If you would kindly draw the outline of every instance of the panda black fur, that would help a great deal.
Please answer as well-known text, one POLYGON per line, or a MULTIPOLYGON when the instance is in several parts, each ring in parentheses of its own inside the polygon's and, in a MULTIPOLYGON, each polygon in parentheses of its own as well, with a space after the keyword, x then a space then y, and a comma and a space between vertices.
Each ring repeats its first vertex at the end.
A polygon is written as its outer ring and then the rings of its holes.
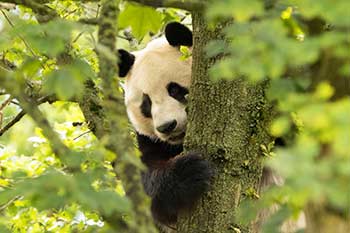
MULTIPOLYGON (((126 77, 125 88, 125 102, 129 118, 136 132, 139 149, 142 155, 141 160, 147 166, 147 171, 142 174, 142 180, 145 191, 152 199, 151 209, 154 218, 161 223, 168 225, 176 222, 178 213, 185 210, 189 210, 209 187, 210 181, 214 173, 208 161, 202 159, 200 154, 192 153, 181 156, 183 149, 183 139, 185 135, 187 119, 187 115, 185 110, 186 104, 185 96, 188 92, 191 80, 192 58, 181 60, 180 46, 192 47, 192 32, 182 24, 174 22, 167 25, 165 29, 165 37, 159 38, 152 41, 142 50, 131 53, 124 50, 119 50, 119 77, 126 77)), ((272 185, 283 185, 283 179, 265 167, 260 183, 260 190, 265 189, 272 185)), ((282 233, 294 232, 305 227, 305 218, 303 214, 295 221, 286 221, 281 228, 282 233)), ((274 206, 260 211, 257 226, 262 224, 278 207, 274 206)))
POLYGON ((142 180, 145 191, 152 199, 151 209, 153 217, 158 221, 164 224, 176 223, 178 212, 190 209, 194 204, 208 188, 213 172, 208 161, 202 159, 198 153, 191 153, 184 155, 180 155, 183 150, 183 139, 185 135, 187 119, 186 109, 186 97, 191 79, 191 68, 192 62, 191 58, 185 60, 181 58, 180 46, 192 47, 192 32, 182 24, 174 22, 168 24, 165 29, 165 37, 159 38, 152 41, 142 50, 131 53, 124 50, 119 50, 119 77, 126 77, 125 88, 125 101, 129 118, 136 131, 137 139, 142 161, 147 167, 147 171, 142 174, 142 180))

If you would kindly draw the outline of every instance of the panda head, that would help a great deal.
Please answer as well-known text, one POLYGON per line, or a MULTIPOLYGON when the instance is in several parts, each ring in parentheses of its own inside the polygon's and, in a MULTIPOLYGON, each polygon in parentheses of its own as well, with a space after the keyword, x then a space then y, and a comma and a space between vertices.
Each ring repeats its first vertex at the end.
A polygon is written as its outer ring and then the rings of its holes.
POLYGON ((192 58, 181 59, 180 46, 192 47, 192 32, 186 27, 179 23, 174 22, 168 24, 165 29, 165 37, 159 38, 152 41, 142 50, 131 53, 124 50, 118 50, 119 54, 119 77, 126 77, 125 88, 125 102, 128 115, 132 125, 138 133, 154 139, 159 139, 167 142, 171 144, 181 144, 185 135, 187 119, 186 108, 186 96, 188 92, 191 80, 191 74, 192 58))

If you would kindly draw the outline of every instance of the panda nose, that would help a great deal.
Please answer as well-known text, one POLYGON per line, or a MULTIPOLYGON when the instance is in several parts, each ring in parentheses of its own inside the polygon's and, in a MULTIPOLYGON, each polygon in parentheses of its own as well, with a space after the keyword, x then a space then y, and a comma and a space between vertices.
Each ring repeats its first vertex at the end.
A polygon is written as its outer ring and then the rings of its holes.
POLYGON ((173 131, 176 127, 177 125, 177 121, 175 120, 171 121, 170 121, 162 125, 157 127, 156 129, 161 133, 168 134, 173 131))

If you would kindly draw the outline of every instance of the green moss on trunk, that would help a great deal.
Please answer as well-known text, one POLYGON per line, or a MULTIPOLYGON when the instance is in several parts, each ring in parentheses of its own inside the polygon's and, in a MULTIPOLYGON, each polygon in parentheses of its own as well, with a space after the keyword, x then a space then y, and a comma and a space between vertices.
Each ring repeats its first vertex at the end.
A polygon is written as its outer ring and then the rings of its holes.
POLYGON ((213 233, 236 232, 249 232, 248 228, 240 225, 235 220, 235 211, 240 201, 248 189, 256 189, 261 175, 262 168, 260 158, 260 145, 265 143, 270 139, 264 127, 269 118, 265 118, 265 107, 264 84, 252 85, 240 79, 229 81, 211 82, 208 76, 208 70, 215 61, 221 58, 208 59, 204 52, 204 47, 209 41, 220 37, 220 26, 214 31, 208 31, 207 26, 199 13, 193 13, 194 42, 193 55, 193 70, 188 121, 188 128, 185 146, 186 151, 194 150, 202 152, 204 157, 212 162, 217 172, 212 188, 202 199, 193 212, 189 215, 183 214, 178 221, 177 231, 183 233, 193 233, 208 232, 213 233))

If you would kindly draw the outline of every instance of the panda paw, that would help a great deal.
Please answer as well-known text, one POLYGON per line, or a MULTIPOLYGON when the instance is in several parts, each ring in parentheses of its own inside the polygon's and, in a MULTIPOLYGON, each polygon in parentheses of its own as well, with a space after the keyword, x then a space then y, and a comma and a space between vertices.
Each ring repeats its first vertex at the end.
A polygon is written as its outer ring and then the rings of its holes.
POLYGON ((193 202, 199 199, 202 194, 209 188, 210 182, 214 172, 208 161, 204 159, 198 154, 193 152, 183 156, 177 158, 173 169, 173 177, 176 181, 176 190, 174 190, 178 195, 180 205, 187 206, 193 205, 193 202))
POLYGON ((170 224, 176 222, 177 218, 177 214, 179 210, 189 210, 194 204, 209 187, 211 179, 215 174, 208 161, 204 160, 199 154, 194 153, 190 153, 186 155, 176 158, 173 165, 166 178, 163 180, 158 193, 153 199, 151 209, 154 217, 159 221, 166 224, 170 224))

